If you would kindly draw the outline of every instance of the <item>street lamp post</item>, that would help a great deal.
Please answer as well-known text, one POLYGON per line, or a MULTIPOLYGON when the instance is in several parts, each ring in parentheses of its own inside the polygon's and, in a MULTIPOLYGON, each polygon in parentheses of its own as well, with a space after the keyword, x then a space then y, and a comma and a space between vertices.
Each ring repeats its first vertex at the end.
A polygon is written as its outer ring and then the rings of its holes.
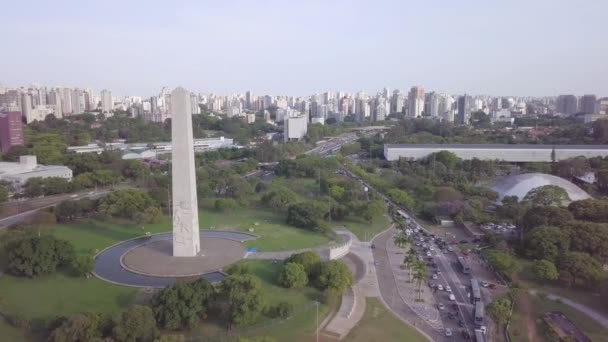
POLYGON ((316 342, 320 341, 319 340, 319 321, 318 323, 319 302, 317 301, 315 301, 316 309, 316 342))

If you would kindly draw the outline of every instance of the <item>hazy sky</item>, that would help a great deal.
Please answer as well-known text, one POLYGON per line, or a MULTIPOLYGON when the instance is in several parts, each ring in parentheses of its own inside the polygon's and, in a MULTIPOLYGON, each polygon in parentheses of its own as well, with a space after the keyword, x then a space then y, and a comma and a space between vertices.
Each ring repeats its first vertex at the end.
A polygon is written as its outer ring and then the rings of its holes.
POLYGON ((608 95, 608 0, 395 0, 343 1, 321 0, 246 1, 110 0, 88 1, 43 0, 17 1, 5 0, 0 13, 1 50, 0 55, 0 85, 27 85, 33 83, 111 89, 115 94, 147 96, 158 93, 161 87, 181 85, 197 92, 236 93, 250 89, 256 93, 303 95, 331 90, 378 92, 385 86, 405 90, 415 84, 440 92, 506 95, 551 95, 563 93, 608 95))

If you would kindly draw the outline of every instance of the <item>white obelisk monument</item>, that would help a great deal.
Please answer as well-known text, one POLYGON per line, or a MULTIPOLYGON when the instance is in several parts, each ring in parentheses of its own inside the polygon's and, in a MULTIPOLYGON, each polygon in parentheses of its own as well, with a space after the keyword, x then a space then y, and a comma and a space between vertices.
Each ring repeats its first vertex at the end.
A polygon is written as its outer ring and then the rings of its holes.
POLYGON ((200 251, 200 244, 195 164, 193 144, 192 114, 190 92, 183 88, 179 87, 172 91, 171 95, 172 131, 172 186, 173 220, 173 257, 195 257, 200 251))

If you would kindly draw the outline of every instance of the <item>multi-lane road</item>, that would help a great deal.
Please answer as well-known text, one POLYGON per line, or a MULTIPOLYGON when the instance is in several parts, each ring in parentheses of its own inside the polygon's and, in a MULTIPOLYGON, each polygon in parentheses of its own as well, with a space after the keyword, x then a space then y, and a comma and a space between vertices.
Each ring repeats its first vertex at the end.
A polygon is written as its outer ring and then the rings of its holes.
MULTIPOLYGON (((48 208, 53 207, 66 200, 76 200, 86 198, 96 199, 114 190, 110 189, 103 189, 101 190, 97 190, 72 194, 66 194, 54 196, 50 196, 37 199, 32 199, 27 201, 28 207, 32 209, 8 216, 0 218, 0 229, 24 222, 34 215, 37 211, 48 208)), ((7 203, 10 205, 18 206, 19 202, 7 203)))

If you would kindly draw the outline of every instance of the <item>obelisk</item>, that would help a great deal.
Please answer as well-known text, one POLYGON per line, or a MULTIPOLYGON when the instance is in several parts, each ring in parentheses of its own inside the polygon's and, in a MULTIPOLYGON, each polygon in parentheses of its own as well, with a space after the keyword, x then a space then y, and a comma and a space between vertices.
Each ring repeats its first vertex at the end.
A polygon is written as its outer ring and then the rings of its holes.
POLYGON ((179 87, 172 91, 170 105, 172 117, 172 186, 173 220, 173 257, 195 257, 200 251, 200 243, 198 213, 196 176, 193 143, 192 114, 190 92, 183 88, 179 87))

